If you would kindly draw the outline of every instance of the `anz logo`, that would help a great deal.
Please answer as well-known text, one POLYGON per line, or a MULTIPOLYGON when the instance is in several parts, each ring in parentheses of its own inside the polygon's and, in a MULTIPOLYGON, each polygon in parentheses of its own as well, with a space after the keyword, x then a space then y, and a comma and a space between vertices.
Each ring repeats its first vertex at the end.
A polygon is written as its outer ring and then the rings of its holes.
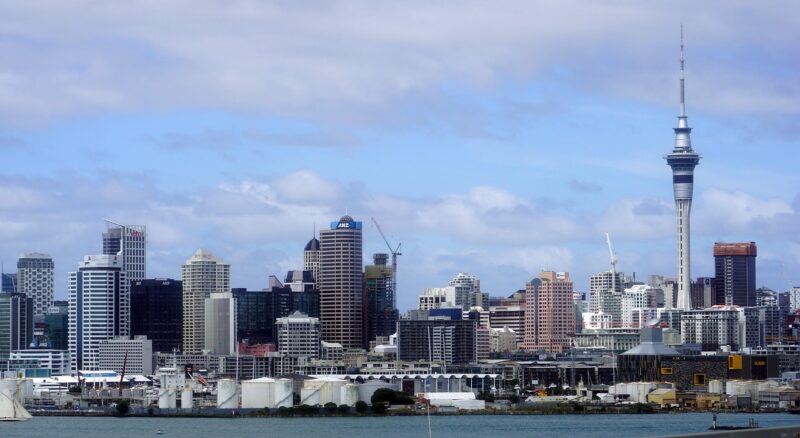
POLYGON ((351 223, 347 222, 340 222, 337 227, 338 229, 347 228, 351 228, 351 223))

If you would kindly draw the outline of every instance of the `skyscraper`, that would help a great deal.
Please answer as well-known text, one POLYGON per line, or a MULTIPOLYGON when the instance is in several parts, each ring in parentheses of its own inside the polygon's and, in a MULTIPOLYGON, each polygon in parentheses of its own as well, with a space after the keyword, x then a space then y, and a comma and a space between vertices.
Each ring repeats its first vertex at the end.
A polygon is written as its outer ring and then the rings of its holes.
POLYGON ((713 250, 715 262, 715 304, 746 306, 756 306, 756 268, 755 261, 757 254, 757 250, 755 242, 747 243, 715 243, 713 250))
POLYGON ((171 352, 175 349, 180 349, 183 341, 183 326, 182 281, 165 278, 163 279, 148 279, 131 282, 131 336, 145 336, 152 341, 152 350, 158 352, 171 352))
POLYGON ((695 166, 699 163, 700 157, 692 148, 690 135, 691 129, 688 124, 685 108, 685 85, 683 46, 683 38, 681 29, 680 87, 680 113, 677 126, 674 130, 676 136, 673 151, 665 157, 673 173, 673 189, 676 206, 677 226, 677 235, 678 287, 676 308, 682 310, 691 310, 690 298, 691 278, 690 273, 690 214, 693 192, 693 175, 695 166))
POLYGON ((121 253, 123 260, 123 268, 126 272, 128 277, 128 281, 133 281, 144 280, 146 277, 146 227, 142 225, 121 225, 105 220, 110 226, 107 231, 103 233, 103 254, 108 255, 116 255, 121 253))
POLYGON ((72 370, 97 370, 99 366, 99 346, 101 341, 112 339, 116 336, 129 336, 129 314, 130 310, 129 283, 122 267, 121 257, 116 255, 94 255, 86 256, 76 272, 70 272, 68 289, 69 301, 68 342, 72 360, 72 370))
POLYGON ((17 277, 16 282, 17 292, 22 293, 33 299, 34 308, 33 311, 35 315, 41 315, 45 314, 53 303, 54 297, 54 264, 52 259, 49 255, 40 253, 28 253, 20 256, 17 263, 17 277))
POLYGON ((337 222, 331 222, 329 230, 320 230, 320 273, 318 283, 320 291, 320 315, 321 335, 322 341, 339 343, 345 348, 361 348, 364 344, 363 322, 362 223, 354 221, 352 217, 345 215, 337 222))
POLYGON ((304 271, 311 271, 313 278, 313 282, 319 287, 320 248, 320 241, 313 237, 306 245, 304 249, 304 271))
POLYGON ((611 270, 590 275, 590 284, 589 288, 590 292, 590 311, 596 313, 601 312, 611 317, 612 327, 621 327, 622 323, 622 312, 621 303, 625 280, 623 272, 616 272, 616 276, 611 270))
POLYGON ((183 344, 184 352, 200 352, 205 347, 205 299, 209 297, 211 293, 230 292, 230 266, 209 252, 199 248, 186 262, 182 267, 183 299, 183 344))
POLYGON ((0 360, 5 360, 9 359, 11 351, 27 349, 33 337, 33 303, 31 298, 19 293, 0 293, 0 360))
POLYGON ((204 349, 217 354, 233 354, 236 346, 236 322, 235 303, 233 295, 229 292, 223 292, 221 293, 211 293, 209 297, 205 299, 205 324, 204 349))
POLYGON ((392 291, 392 267, 387 265, 388 255, 383 253, 374 254, 374 265, 366 266, 364 276, 366 309, 365 320, 366 325, 365 329, 367 342, 374 341, 377 336, 387 337, 395 333, 398 314, 397 310, 394 306, 394 297, 392 291))
POLYGON ((572 302, 573 284, 567 272, 542 271, 539 277, 526 284, 526 303, 524 349, 530 351, 562 352, 568 349, 575 331, 575 325, 573 319, 573 306, 572 302))

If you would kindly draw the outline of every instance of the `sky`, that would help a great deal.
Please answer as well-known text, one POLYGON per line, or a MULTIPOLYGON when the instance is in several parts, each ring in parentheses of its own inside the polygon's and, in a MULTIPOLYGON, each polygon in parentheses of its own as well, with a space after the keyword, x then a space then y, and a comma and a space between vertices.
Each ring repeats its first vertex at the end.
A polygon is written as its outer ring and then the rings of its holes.
POLYGON ((589 275, 611 268, 604 233, 610 233, 620 270, 644 280, 648 274, 676 275, 675 221, 670 169, 662 157, 672 149, 678 106, 680 26, 685 28, 686 98, 694 148, 703 157, 696 170, 692 219, 692 276, 713 276, 712 246, 714 241, 754 241, 758 243, 757 284, 781 291, 800 284, 800 44, 800 3, 793 1, 492 1, 234 1, 0 1, 0 258, 9 273, 22 252, 46 252, 56 264, 56 298, 66 298, 67 276, 86 255, 100 253, 104 219, 148 226, 148 277, 180 278, 180 266, 201 246, 231 264, 232 286, 263 289, 271 276, 302 267, 302 249, 316 230, 347 214, 364 223, 364 261, 387 249, 370 218, 375 217, 393 245, 403 242, 398 264, 398 308, 408 310, 425 287, 442 287, 460 271, 478 275, 484 292, 507 296, 544 270, 569 271, 577 290, 587 291, 589 275))

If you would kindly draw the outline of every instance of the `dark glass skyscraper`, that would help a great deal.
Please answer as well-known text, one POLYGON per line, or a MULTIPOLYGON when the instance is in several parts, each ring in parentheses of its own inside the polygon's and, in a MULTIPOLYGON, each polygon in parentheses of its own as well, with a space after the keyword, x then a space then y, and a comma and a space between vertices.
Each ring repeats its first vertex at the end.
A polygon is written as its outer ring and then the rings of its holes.
POLYGON ((297 311, 306 314, 311 317, 319 318, 319 291, 311 287, 301 291, 294 291, 287 285, 285 286, 277 286, 267 291, 250 291, 244 288, 233 288, 232 293, 236 302, 237 322, 237 340, 242 341, 247 339, 249 344, 275 343, 277 334, 275 327, 276 319, 286 317, 297 311))
POLYGON ((26 349, 33 338, 33 300, 24 294, 16 293, 0 293, 0 360, 7 360, 11 351, 15 350, 26 349))
POLYGON ((719 304, 743 306, 756 306, 756 264, 757 248, 755 242, 747 243, 715 243, 713 251, 715 262, 715 291, 716 295, 715 304, 719 304))
POLYGON ((181 349, 183 337, 183 327, 182 282, 171 279, 145 279, 131 282, 131 336, 144 335, 152 341, 152 348, 154 352, 170 352, 174 349, 181 349))
POLYGON ((387 265, 388 255, 381 253, 374 255, 374 265, 365 267, 364 282, 364 290, 366 307, 365 312, 365 327, 367 343, 374 341, 377 336, 390 336, 396 332, 396 323, 398 319, 398 312, 394 305, 394 299, 392 291, 392 267, 387 265))

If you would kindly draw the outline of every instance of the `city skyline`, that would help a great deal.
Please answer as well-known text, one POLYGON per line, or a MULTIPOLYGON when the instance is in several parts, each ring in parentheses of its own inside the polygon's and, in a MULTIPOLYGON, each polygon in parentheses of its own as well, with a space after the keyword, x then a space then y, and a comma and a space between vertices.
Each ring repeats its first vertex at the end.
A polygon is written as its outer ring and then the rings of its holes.
POLYGON ((758 242, 758 285, 782 291, 800 283, 800 177, 791 158, 800 136, 796 48, 798 5, 778 2, 766 8, 744 2, 673 5, 615 5, 607 3, 544 7, 541 3, 488 10, 475 4, 407 7, 376 6, 359 20, 358 7, 337 3, 281 10, 251 4, 252 9, 164 6, 162 23, 125 6, 82 8, 53 4, 47 16, 76 16, 75 22, 55 22, 29 5, 0 6, 9 22, 0 24, 7 53, 0 62, 0 146, 8 161, 0 177, 0 256, 8 270, 20 253, 41 252, 54 256, 56 299, 66 298, 67 276, 86 254, 98 254, 102 217, 148 226, 148 277, 179 278, 181 264, 202 246, 231 264, 231 287, 267 288, 267 277, 303 267, 303 247, 315 230, 347 213, 364 224, 364 259, 387 248, 368 218, 376 217, 391 241, 404 243, 398 263, 398 308, 410 309, 425 288, 442 286, 461 270, 481 277, 483 289, 494 296, 509 295, 544 270, 569 271, 578 291, 587 291, 590 274, 610 269, 604 238, 610 232, 622 271, 643 281, 649 273, 675 277, 675 212, 670 187, 671 172, 661 157, 673 142, 678 99, 679 26, 686 24, 687 91, 695 143, 704 156, 697 173, 692 214, 692 277, 714 276, 713 241, 758 242), (117 12, 129 17, 124 24, 108 26, 117 12), (199 23, 199 39, 187 23, 199 23))

